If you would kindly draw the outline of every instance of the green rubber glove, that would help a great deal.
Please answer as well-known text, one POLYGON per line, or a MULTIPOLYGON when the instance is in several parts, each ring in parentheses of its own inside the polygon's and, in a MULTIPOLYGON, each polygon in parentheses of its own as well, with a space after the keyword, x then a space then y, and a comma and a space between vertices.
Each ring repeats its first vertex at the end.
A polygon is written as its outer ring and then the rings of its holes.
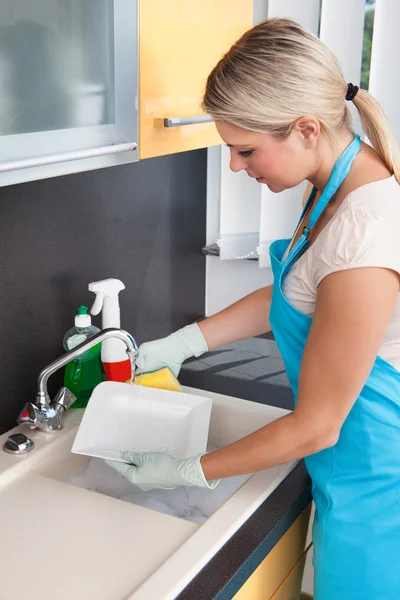
POLYGON ((177 378, 182 364, 186 359, 194 356, 197 357, 208 351, 208 347, 206 342, 197 323, 193 323, 163 338, 141 344, 139 348, 139 353, 136 362, 136 373, 152 372, 168 366, 177 378))
POLYGON ((167 453, 159 452, 128 452, 123 453, 123 457, 129 464, 116 461, 105 460, 105 462, 111 467, 126 478, 128 481, 137 486, 143 491, 147 491, 158 488, 165 489, 173 489, 179 486, 197 486, 211 489, 215 488, 219 480, 206 481, 201 465, 200 460, 203 454, 185 459, 176 459, 167 453))

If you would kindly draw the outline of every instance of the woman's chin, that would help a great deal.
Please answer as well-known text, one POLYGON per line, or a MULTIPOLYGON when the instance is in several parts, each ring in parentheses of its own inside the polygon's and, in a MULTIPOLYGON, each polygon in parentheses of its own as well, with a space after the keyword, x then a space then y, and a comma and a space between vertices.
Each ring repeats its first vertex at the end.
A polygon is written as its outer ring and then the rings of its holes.
POLYGON ((258 183, 266 185, 272 192, 277 193, 284 191, 288 188, 288 187, 278 183, 272 183, 268 182, 265 178, 259 177, 260 178, 256 178, 256 179, 258 183))
POLYGON ((265 183, 270 190, 275 193, 278 193, 284 190, 285 188, 279 185, 280 184, 269 183, 264 180, 263 183, 265 183))

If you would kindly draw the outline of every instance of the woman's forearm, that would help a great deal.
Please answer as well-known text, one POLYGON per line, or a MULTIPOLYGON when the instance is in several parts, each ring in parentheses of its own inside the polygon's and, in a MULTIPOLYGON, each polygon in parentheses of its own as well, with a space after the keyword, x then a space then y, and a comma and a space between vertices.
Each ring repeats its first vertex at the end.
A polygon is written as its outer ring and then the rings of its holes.
POLYGON ((199 322, 198 325, 207 343, 209 350, 250 337, 268 332, 271 328, 269 321, 269 314, 272 292, 272 285, 259 289, 214 315, 199 322))
POLYGON ((210 480, 256 472, 308 456, 329 446, 329 438, 327 433, 298 418, 295 411, 280 418, 251 434, 227 446, 204 455, 201 459, 201 465, 206 479, 210 480))

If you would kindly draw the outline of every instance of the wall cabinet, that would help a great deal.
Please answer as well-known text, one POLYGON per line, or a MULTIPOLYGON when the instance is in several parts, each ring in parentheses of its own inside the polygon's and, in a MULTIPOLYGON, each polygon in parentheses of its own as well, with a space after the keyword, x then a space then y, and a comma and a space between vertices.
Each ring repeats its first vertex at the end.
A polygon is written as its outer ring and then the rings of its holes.
POLYGON ((0 7, 0 186, 137 160, 138 127, 137 122, 137 60, 138 0, 15 0, 2 0, 0 7))
POLYGON ((298 600, 300 595, 302 577, 306 553, 305 548, 311 507, 309 506, 298 518, 237 593, 232 600, 298 600))
POLYGON ((206 122, 200 104, 207 76, 222 56, 243 33, 252 26, 253 10, 253 0, 168 0, 140 0, 139 69, 140 159, 215 145, 222 142, 213 122, 206 122))
POLYGON ((239 36, 252 25, 252 0, 117 0, 3 0, 0 5, 0 186, 129 162, 144 158, 189 150, 222 143, 209 116, 202 114, 200 103, 207 75, 219 59, 239 36))

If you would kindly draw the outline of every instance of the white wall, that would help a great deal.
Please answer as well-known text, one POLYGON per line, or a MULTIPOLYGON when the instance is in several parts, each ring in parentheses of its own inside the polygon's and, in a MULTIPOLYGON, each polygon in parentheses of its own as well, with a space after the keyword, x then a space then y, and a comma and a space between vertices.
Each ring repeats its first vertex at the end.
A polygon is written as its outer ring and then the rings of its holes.
POLYGON ((206 256, 206 285, 207 289, 206 298, 206 316, 210 316, 218 312, 257 289, 271 284, 273 280, 271 269, 260 269, 256 261, 221 261, 218 257, 210 256, 206 256))

